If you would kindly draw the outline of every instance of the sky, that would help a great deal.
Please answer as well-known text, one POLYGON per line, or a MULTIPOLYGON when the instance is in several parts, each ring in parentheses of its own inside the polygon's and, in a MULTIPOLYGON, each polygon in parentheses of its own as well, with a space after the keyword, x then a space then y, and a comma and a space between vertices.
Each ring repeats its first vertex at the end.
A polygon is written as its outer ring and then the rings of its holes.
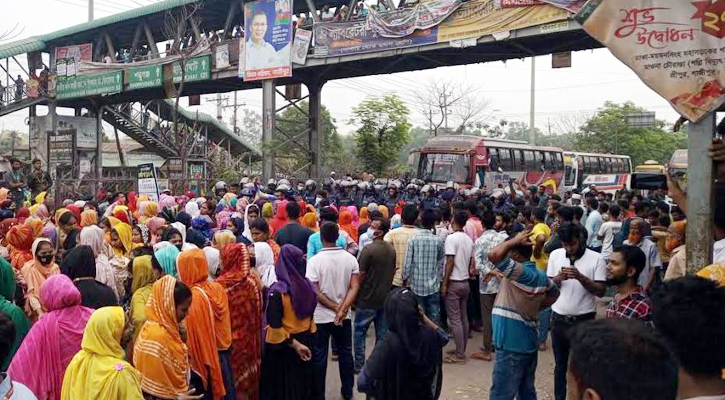
MULTIPOLYGON (((531 59, 522 59, 418 71, 330 81, 322 89, 322 102, 330 111, 337 124, 339 132, 345 135, 353 133, 356 127, 350 124, 351 110, 368 96, 394 93, 401 97, 411 109, 410 117, 414 126, 428 127, 427 119, 416 110, 415 93, 423 91, 428 81, 437 80, 474 88, 477 97, 491 102, 486 114, 491 123, 501 119, 529 123, 530 103, 530 77, 531 59)), ((634 73, 605 49, 573 52, 571 68, 551 69, 551 56, 541 56, 536 58, 536 95, 535 126, 546 133, 551 126, 555 132, 558 121, 576 119, 594 112, 607 101, 620 102, 631 101, 657 114, 657 118, 674 123, 679 116, 666 101, 642 83, 634 73)), ((16 40, 50 32, 87 21, 87 0, 2 0, 5 19, 0 19, 0 33, 10 31, 16 40)), ((158 0, 94 0, 96 18, 151 3, 158 0)), ((0 117, 0 129, 16 129, 26 133, 27 110, 0 117)), ((261 90, 238 91, 238 101, 246 107, 261 113, 262 105, 261 90)), ((215 95, 203 96, 201 106, 190 108, 216 115, 215 95)), ((231 123, 231 107, 224 111, 224 122, 231 123)), ((0 78, 5 85, 5 72, 0 70, 0 78)), ((17 74, 17 66, 11 65, 11 73, 17 74)), ((72 111, 58 111, 64 115, 72 111)), ((24 58, 18 57, 19 62, 24 63, 24 58)), ((38 110, 40 116, 46 111, 38 110)), ((278 108, 282 101, 278 98, 278 108)))

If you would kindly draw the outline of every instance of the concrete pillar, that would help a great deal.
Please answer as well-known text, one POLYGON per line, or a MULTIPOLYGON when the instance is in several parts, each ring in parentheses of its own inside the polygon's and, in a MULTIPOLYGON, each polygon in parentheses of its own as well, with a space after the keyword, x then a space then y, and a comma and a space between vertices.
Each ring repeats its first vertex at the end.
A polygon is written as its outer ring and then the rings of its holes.
POLYGON ((100 106, 96 111, 96 116, 97 120, 96 131, 97 141, 96 145, 95 174, 98 180, 95 186, 95 194, 97 195, 102 187, 101 181, 102 177, 102 153, 103 133, 102 129, 104 106, 100 106))
POLYGON ((713 198, 713 164, 711 159, 706 156, 715 131, 715 113, 711 113, 698 123, 689 125, 688 140, 688 160, 704 160, 704 162, 692 162, 688 164, 687 179, 687 241, 686 254, 688 275, 695 273, 704 267, 712 263, 713 258, 713 240, 712 227, 714 203, 713 198))
POLYGON ((263 136, 262 140, 263 162, 262 171, 263 183, 265 186, 269 178, 275 178, 275 161, 272 149, 275 135, 275 114, 276 110, 275 101, 275 84, 274 80, 266 80, 262 82, 263 94, 263 136))
POLYGON ((306 84, 309 94, 309 135, 308 139, 309 143, 310 160, 310 164, 308 168, 309 179, 320 180, 322 172, 321 145, 324 134, 322 120, 322 113, 321 92, 323 83, 319 81, 314 81, 306 84))

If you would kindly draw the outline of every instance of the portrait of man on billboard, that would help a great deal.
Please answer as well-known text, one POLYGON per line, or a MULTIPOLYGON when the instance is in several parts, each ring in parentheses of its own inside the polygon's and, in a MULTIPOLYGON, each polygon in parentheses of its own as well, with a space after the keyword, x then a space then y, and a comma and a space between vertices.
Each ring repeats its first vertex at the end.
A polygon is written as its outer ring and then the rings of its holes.
POLYGON ((290 2, 286 0, 264 0, 245 4, 245 28, 247 35, 245 45, 245 79, 266 79, 291 75, 291 17, 290 2))

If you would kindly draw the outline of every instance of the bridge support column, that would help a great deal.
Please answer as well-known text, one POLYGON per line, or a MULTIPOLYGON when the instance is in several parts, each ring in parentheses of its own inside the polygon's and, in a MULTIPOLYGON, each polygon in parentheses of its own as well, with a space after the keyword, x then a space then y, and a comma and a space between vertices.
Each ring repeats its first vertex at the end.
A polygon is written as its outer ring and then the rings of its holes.
POLYGON ((262 170, 263 184, 266 184, 269 179, 275 177, 275 159, 274 155, 275 119, 276 110, 275 103, 275 84, 274 80, 266 80, 262 82, 263 96, 263 112, 262 121, 263 119, 262 144, 263 161, 262 170))
POLYGON ((321 92, 323 84, 320 80, 306 83, 309 94, 309 129, 308 138, 310 159, 310 163, 308 169, 308 175, 310 179, 318 180, 321 178, 322 154, 321 148, 322 138, 324 134, 322 120, 322 113, 321 92))
POLYGON ((102 153, 103 133, 102 126, 103 122, 103 118, 104 106, 100 106, 95 110, 96 124, 96 153, 95 164, 94 168, 97 182, 94 188, 95 193, 93 194, 97 195, 102 187, 101 178, 102 180, 102 153))

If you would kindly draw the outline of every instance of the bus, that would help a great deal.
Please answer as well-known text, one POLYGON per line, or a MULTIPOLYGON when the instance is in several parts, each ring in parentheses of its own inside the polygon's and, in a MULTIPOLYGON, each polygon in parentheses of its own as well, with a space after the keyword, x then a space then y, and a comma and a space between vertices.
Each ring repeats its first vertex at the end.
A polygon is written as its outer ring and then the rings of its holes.
POLYGON ((573 152, 564 152, 565 176, 564 191, 583 188, 593 185, 600 191, 614 194, 618 190, 624 189, 630 187, 631 175, 632 171, 631 160, 629 156, 608 154, 587 153, 573 152))
POLYGON ((478 136, 458 135, 431 137, 420 150, 416 176, 423 181, 434 184, 444 184, 450 181, 458 183, 461 188, 481 187, 485 186, 489 192, 498 187, 506 187, 510 179, 515 179, 525 186, 538 186, 544 184, 552 186, 555 192, 559 191, 564 175, 563 149, 556 147, 542 147, 532 146, 523 141, 496 139, 478 136))

